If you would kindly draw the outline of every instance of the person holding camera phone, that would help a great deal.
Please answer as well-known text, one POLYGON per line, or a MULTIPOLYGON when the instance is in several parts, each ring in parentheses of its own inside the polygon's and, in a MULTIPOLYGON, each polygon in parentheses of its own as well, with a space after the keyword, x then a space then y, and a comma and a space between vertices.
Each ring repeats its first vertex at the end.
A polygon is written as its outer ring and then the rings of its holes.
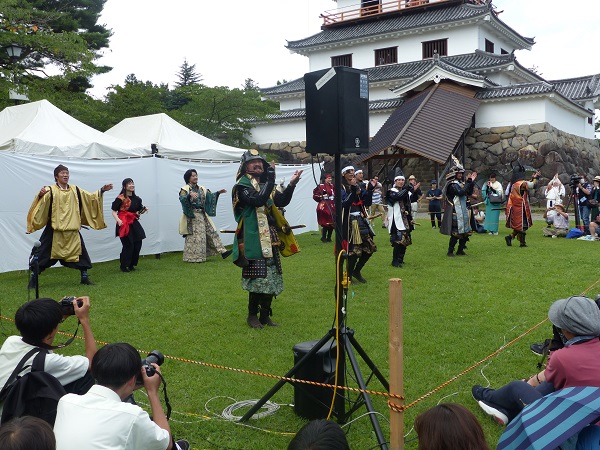
POLYGON ((569 217, 565 210, 564 206, 560 203, 555 203, 553 208, 547 209, 543 216, 547 223, 554 226, 554 228, 547 227, 543 228, 542 232, 545 237, 566 237, 569 229, 569 217))
POLYGON ((128 343, 107 344, 97 352, 92 360, 91 371, 96 383, 85 395, 67 394, 59 400, 56 422, 54 428, 58 450, 101 449, 124 450, 140 449, 147 450, 188 450, 190 446, 186 440, 173 441, 167 417, 160 402, 159 391, 161 380, 159 364, 152 363, 153 370, 149 376, 136 349, 128 343), (137 381, 140 375, 148 395, 152 417, 137 405, 124 401, 137 389, 142 387, 137 381))
MULTIPOLYGON (((88 296, 71 298, 70 308, 67 302, 60 303, 50 298, 41 298, 30 301, 22 305, 15 314, 15 324, 21 336, 9 336, 0 349, 0 387, 4 386, 13 371, 30 351, 36 348, 44 349, 44 371, 55 377, 64 387, 67 392, 82 394, 88 391, 94 381, 89 371, 92 359, 96 352, 96 346, 89 319, 90 301, 88 296), (52 346, 59 327, 67 315, 75 315, 81 324, 85 345, 85 355, 65 356, 53 353, 52 350, 63 346, 52 346)), ((22 375, 31 371, 31 365, 36 355, 32 355, 25 363, 22 375)), ((0 415, 2 409, 0 404, 0 415)))

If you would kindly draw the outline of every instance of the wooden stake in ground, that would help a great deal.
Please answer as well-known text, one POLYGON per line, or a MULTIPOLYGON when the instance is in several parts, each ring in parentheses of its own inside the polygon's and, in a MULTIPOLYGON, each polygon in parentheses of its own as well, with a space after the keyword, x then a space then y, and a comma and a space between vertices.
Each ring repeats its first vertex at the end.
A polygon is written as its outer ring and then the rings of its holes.
MULTIPOLYGON (((403 348, 402 283, 401 279, 394 278, 389 280, 389 354, 390 374, 389 393, 404 397, 403 374, 403 348)), ((401 409, 404 405, 404 399, 390 398, 390 403, 397 408, 390 408, 390 450, 404 450, 404 411, 401 409)))

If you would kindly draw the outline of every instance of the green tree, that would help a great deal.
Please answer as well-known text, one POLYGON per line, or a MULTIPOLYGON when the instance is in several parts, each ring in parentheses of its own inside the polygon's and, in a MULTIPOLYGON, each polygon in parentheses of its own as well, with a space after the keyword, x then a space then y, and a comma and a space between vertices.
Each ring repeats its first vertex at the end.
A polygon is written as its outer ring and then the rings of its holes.
POLYGON ((202 76, 196 72, 196 65, 194 64, 190 65, 185 58, 184 61, 176 75, 178 79, 178 81, 174 83, 176 88, 198 84, 202 81, 202 76))
POLYGON ((126 78, 123 86, 118 85, 110 87, 110 91, 106 96, 105 102, 106 110, 106 118, 96 128, 100 129, 104 131, 122 120, 126 118, 159 113, 167 111, 167 105, 169 101, 170 93, 167 84, 156 85, 148 81, 146 82, 138 80, 133 74, 129 74, 126 78))
MULTIPOLYGON (((94 26, 105 0, 56 0, 52 1, 32 0, 0 0, 0 46, 3 50, 0 54, 0 93, 17 88, 31 97, 36 97, 35 89, 44 85, 39 80, 48 80, 48 85, 60 86, 72 91, 84 91, 89 85, 88 80, 91 75, 109 70, 105 67, 99 67, 94 64, 95 52, 108 45, 109 31, 102 27, 94 26), (21 57, 16 61, 10 60, 5 50, 6 46, 13 43, 19 45, 22 49, 21 57), (56 84, 51 78, 57 73, 67 81, 56 84)), ((1 98, 0 103, 7 103, 9 99, 1 98)))
POLYGON ((259 86, 257 82, 256 82, 251 78, 246 78, 242 87, 244 91, 247 91, 253 90, 255 91, 259 91, 259 86))
POLYGON ((194 85, 180 88, 176 90, 189 98, 189 102, 181 108, 170 112, 172 117, 187 127, 207 137, 238 147, 247 147, 250 143, 246 137, 252 126, 251 119, 262 119, 269 113, 277 111, 277 105, 273 102, 262 102, 258 91, 253 89, 246 90, 238 89, 231 89, 227 87, 208 87, 200 85, 194 85))

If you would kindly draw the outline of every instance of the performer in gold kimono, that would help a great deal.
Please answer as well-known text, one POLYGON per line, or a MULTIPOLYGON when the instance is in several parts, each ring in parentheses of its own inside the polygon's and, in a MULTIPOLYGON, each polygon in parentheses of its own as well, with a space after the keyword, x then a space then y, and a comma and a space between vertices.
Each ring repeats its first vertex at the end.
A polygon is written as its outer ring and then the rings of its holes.
MULTIPOLYGON (((42 187, 32 203, 27 216, 27 233, 31 233, 45 227, 40 239, 41 245, 38 250, 39 266, 39 273, 59 262, 64 266, 80 270, 81 274, 81 284, 92 285, 87 272, 92 266, 91 261, 79 230, 83 224, 97 230, 106 228, 103 212, 103 193, 112 189, 113 184, 106 184, 93 194, 83 190, 74 185, 68 184, 70 174, 68 168, 63 165, 58 165, 54 170, 55 185, 42 187)), ((29 282, 29 288, 34 288, 37 282, 36 273, 32 272, 29 282)))

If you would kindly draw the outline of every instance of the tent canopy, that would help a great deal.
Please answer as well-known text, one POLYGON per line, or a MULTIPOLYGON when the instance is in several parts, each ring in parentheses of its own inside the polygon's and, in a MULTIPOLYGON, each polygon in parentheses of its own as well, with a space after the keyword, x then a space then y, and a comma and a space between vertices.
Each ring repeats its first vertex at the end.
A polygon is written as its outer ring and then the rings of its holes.
POLYGON ((164 113, 156 114, 125 119, 104 133, 104 134, 134 142, 141 146, 153 144, 157 145, 159 155, 176 158, 186 158, 202 160, 225 161, 239 161, 245 150, 225 145, 207 138, 182 125, 164 113))
POLYGON ((76 120, 46 100, 42 100, 15 106, 8 107, 0 112, 0 150, 32 155, 43 156, 71 157, 89 159, 118 158, 125 158, 135 156, 147 156, 151 154, 150 145, 141 145, 105 134, 76 120))

